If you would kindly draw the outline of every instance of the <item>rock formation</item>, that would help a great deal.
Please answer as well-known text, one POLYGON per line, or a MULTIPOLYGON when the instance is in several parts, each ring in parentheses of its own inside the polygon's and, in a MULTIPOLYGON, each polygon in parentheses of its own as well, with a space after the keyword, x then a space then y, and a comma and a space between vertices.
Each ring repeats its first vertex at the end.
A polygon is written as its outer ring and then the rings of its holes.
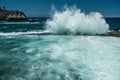
POLYGON ((23 12, 19 11, 10 10, 6 10, 5 7, 0 7, 0 20, 26 20, 27 18, 25 14, 23 12))

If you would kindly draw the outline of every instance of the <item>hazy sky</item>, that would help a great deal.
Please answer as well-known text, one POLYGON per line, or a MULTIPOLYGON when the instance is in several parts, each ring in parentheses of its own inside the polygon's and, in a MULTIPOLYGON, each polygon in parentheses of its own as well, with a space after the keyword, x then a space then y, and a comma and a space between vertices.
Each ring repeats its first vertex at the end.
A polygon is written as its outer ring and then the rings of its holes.
POLYGON ((120 18, 120 0, 0 0, 0 5, 4 6, 8 9, 16 10, 20 10, 24 12, 26 12, 24 13, 28 16, 33 16, 37 17, 42 16, 49 15, 51 11, 51 6, 53 5, 57 8, 55 9, 62 10, 64 5, 67 4, 69 6, 75 5, 83 11, 86 12, 96 11, 99 12, 105 16, 113 17, 117 17, 119 16, 120 18))

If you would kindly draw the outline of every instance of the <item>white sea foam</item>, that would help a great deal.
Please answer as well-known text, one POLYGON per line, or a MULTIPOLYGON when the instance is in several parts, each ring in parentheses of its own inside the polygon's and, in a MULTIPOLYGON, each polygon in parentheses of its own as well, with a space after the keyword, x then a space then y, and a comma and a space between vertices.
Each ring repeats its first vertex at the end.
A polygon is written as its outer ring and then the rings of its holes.
POLYGON ((54 36, 53 35, 45 36, 27 36, 21 35, 23 36, 9 36, 1 38, 0 36, 0 53, 3 53, 0 55, 0 59, 7 60, 7 64, 6 65, 6 61, 2 63, 0 68, 1 72, 1 80, 120 80, 120 38, 116 37, 110 37, 90 36, 71 36, 67 35, 67 36, 62 35, 58 35, 54 36), (4 75, 3 71, 4 71, 6 75, 4 75))
POLYGON ((39 22, 32 22, 34 23, 30 22, 0 22, 0 24, 17 24, 15 25, 22 24, 39 24, 39 22))
POLYGON ((4 32, 0 32, 0 36, 8 36, 21 35, 30 35, 41 34, 39 35, 46 34, 52 34, 48 31, 30 31, 26 32, 10 32, 6 33, 4 32))
POLYGON ((26 43, 28 44, 24 45, 29 47, 27 51, 30 50, 30 51, 28 52, 37 50, 39 52, 35 55, 30 56, 30 61, 27 63, 32 66, 29 69, 29 75, 28 73, 27 77, 33 80, 39 79, 44 80, 120 80, 120 66, 119 59, 120 61, 119 55, 120 57, 119 51, 120 45, 116 45, 118 44, 120 39, 119 38, 107 37, 88 36, 46 36, 48 37, 43 37, 46 43, 42 42, 36 42, 31 41, 31 43, 26 43), (40 45, 40 43, 42 44, 42 46, 38 46, 40 45), (33 47, 31 49, 31 46, 35 46, 33 47))
POLYGON ((49 31, 54 33, 55 34, 91 34, 89 35, 93 34, 91 35, 98 34, 106 34, 109 29, 109 25, 108 25, 103 17, 100 13, 96 12, 92 12, 88 14, 86 14, 83 12, 80 11, 82 10, 75 8, 77 7, 74 7, 70 8, 65 8, 65 10, 61 11, 55 11, 52 17, 52 19, 48 19, 47 23, 46 21, 46 27, 48 31, 49 29, 49 31))

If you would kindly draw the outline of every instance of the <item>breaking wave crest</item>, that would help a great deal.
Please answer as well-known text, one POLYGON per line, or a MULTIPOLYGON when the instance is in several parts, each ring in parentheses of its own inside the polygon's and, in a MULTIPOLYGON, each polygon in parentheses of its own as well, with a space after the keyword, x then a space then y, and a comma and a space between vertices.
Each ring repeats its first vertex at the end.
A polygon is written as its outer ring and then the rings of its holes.
POLYGON ((83 12, 80 11, 82 10, 75 8, 77 7, 73 7, 71 8, 66 8, 62 11, 55 11, 52 17, 52 19, 48 19, 46 23, 46 26, 47 30, 55 34, 74 34, 72 35, 76 34, 74 35, 79 34, 87 34, 91 35, 100 34, 105 34, 107 33, 109 29, 109 25, 108 25, 103 17, 100 13, 96 12, 92 12, 88 14, 86 14, 83 12))

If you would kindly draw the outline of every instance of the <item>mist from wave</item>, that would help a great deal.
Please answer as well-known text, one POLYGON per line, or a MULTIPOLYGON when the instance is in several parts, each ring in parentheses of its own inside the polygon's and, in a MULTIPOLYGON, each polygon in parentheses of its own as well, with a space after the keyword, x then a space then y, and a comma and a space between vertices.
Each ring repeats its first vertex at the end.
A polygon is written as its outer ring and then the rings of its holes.
POLYGON ((55 10, 53 15, 52 16, 51 15, 52 19, 48 19, 46 23, 46 29, 51 32, 55 34, 74 34, 72 35, 76 34, 74 35, 79 34, 87 34, 91 35, 100 34, 105 34, 107 33, 109 29, 109 25, 108 25, 103 17, 100 13, 96 12, 92 12, 88 14, 87 14, 83 12, 79 9, 78 9, 74 6, 70 8, 66 8, 62 11, 59 11, 55 10))

